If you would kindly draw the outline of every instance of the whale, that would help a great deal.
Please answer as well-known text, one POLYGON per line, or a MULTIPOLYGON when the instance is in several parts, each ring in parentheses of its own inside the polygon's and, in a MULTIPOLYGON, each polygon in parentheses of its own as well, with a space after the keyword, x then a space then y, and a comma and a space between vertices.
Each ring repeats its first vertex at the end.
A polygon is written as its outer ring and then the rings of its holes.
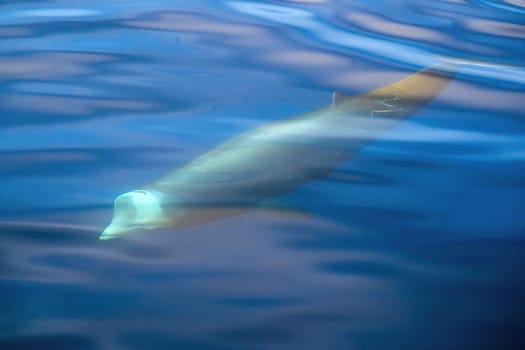
POLYGON ((272 206, 272 201, 314 181, 327 177, 339 166, 355 157, 360 151, 427 105, 446 88, 457 72, 457 65, 446 63, 439 63, 425 67, 403 79, 368 92, 351 96, 340 92, 333 92, 332 103, 325 107, 286 119, 263 125, 235 136, 179 168, 145 186, 120 195, 115 199, 112 220, 98 238, 105 240, 136 232, 143 232, 164 229, 174 229, 210 223, 261 208, 269 210, 283 210, 284 207, 272 206))

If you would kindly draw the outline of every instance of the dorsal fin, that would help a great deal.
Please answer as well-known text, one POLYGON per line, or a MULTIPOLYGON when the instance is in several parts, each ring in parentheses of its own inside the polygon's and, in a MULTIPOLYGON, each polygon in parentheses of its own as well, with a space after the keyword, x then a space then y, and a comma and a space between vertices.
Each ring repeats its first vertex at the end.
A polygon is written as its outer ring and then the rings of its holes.
POLYGON ((339 91, 335 91, 332 95, 332 105, 336 105, 344 102, 352 98, 352 96, 348 95, 345 94, 339 91))

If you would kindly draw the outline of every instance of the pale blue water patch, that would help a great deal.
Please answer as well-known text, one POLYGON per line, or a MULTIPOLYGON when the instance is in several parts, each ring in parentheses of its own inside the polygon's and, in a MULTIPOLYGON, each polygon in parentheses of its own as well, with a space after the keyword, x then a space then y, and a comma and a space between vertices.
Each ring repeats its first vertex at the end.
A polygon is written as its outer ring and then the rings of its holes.
MULTIPOLYGON (((56 1, 0 2, 0 308, 0 349, 400 349, 522 349, 525 345, 522 329, 525 213, 525 59, 523 4, 518 0, 367 1, 303 0, 269 1, 56 1), (193 227, 132 234, 104 242, 97 238, 111 219, 114 199, 120 194, 141 188, 190 162, 236 135, 329 105, 335 90, 350 95, 364 93, 405 77, 422 68, 445 60, 461 62, 459 71, 449 85, 424 108, 378 138, 326 176, 306 184, 247 213, 193 227)), ((360 132, 336 125, 315 132, 331 146, 350 134, 359 140, 360 132)), ((191 184, 215 183, 219 188, 240 179, 229 173, 201 174, 192 178, 191 184)), ((267 159, 255 159, 262 172, 279 173, 267 159)), ((313 156, 306 151, 282 166, 291 168, 313 156)))
POLYGON ((54 94, 66 95, 79 96, 104 96, 104 91, 94 89, 87 87, 83 87, 70 84, 42 83, 34 82, 36 83, 19 83, 14 86, 13 90, 23 92, 33 93, 54 94))
POLYGON ((475 2, 485 6, 494 7, 494 8, 503 10, 513 12, 520 14, 525 14, 525 7, 523 3, 519 1, 515 0, 506 1, 490 0, 475 0, 475 2))
POLYGON ((389 41, 383 41, 372 38, 362 37, 327 25, 316 20, 313 14, 303 10, 290 9, 284 6, 270 5, 265 5, 253 2, 240 2, 232 1, 230 4, 233 8, 247 14, 257 16, 275 22, 298 28, 302 30, 306 30, 308 35, 311 35, 326 43, 343 47, 374 56, 380 56, 387 55, 385 58, 400 62, 404 62, 418 66, 431 62, 436 59, 427 52, 414 48, 395 44, 389 41))
MULTIPOLYGON (((0 20, 1 23, 9 24, 32 23, 37 23, 42 21, 57 20, 75 21, 76 20, 94 20, 117 19, 122 16, 129 15, 141 12, 151 4, 147 1, 130 1, 126 2, 116 1, 110 1, 93 6, 92 2, 88 1, 77 1, 73 4, 67 3, 63 4, 44 1, 40 2, 37 1, 33 3, 29 1, 16 4, 5 4, 2 18, 0 20)), ((175 4, 182 8, 186 5, 184 1, 155 1, 155 10, 168 9, 175 4)), ((198 5, 198 0, 194 2, 198 5)))
POLYGON ((61 17, 69 17, 67 18, 76 17, 84 17, 93 16, 97 15, 97 12, 83 9, 67 8, 59 8, 55 9, 30 10, 18 13, 17 16, 24 17, 34 18, 61 17))
MULTIPOLYGON (((362 36, 321 23, 313 14, 303 10, 292 9, 282 6, 261 4, 253 2, 239 2, 233 1, 229 4, 236 10, 274 22, 280 23, 306 31, 306 35, 310 35, 325 43, 351 49, 356 53, 378 57, 382 59, 410 65, 418 67, 449 60, 453 61, 462 59, 453 57, 454 53, 449 51, 433 52, 424 49, 396 43, 389 38, 382 40, 377 38, 362 36)), ((523 69, 517 68, 502 76, 496 75, 500 79, 521 84, 525 83, 525 76, 523 69)), ((483 62, 472 62, 469 73, 476 75, 476 65, 483 65, 483 62)), ((513 67, 503 67, 509 69, 513 67)))
POLYGON ((40 20, 65 18, 70 19, 88 17, 95 17, 100 14, 100 12, 88 9, 76 8, 57 8, 51 9, 47 8, 37 9, 32 8, 24 10, 22 9, 17 9, 10 11, 6 11, 3 20, 16 22, 22 20, 34 22, 40 20))

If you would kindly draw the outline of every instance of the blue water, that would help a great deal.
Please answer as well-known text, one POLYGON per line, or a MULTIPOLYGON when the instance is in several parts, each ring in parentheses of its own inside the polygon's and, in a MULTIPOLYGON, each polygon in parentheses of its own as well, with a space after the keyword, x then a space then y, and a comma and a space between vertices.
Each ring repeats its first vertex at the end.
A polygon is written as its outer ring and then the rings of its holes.
POLYGON ((440 349, 524 349, 525 239, 525 3, 520 0, 191 1, 0 1, 0 349, 440 349), (257 211, 190 228, 139 233, 108 241, 97 240, 100 233, 111 220, 113 201, 119 194, 144 186, 240 132, 330 104, 332 91, 359 94, 400 79, 423 67, 452 58, 482 62, 465 65, 450 85, 425 108, 373 143, 326 178, 297 189, 281 200, 309 215, 269 215, 257 211))

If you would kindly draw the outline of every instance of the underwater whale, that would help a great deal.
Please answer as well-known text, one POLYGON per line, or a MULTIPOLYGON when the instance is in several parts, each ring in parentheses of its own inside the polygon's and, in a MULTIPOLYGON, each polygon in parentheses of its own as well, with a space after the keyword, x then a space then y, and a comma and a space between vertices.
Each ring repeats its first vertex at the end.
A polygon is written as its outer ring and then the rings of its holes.
POLYGON ((238 135, 171 173, 144 187, 118 196, 115 200, 112 221, 98 238, 109 239, 132 232, 166 228, 177 228, 207 223, 249 211, 263 206, 271 209, 270 201, 304 185, 327 176, 340 164, 349 160, 367 145, 421 109, 440 93, 454 77, 456 70, 455 65, 444 63, 427 67, 401 80, 364 94, 349 96, 336 91, 329 106, 288 119, 268 124, 238 135))

